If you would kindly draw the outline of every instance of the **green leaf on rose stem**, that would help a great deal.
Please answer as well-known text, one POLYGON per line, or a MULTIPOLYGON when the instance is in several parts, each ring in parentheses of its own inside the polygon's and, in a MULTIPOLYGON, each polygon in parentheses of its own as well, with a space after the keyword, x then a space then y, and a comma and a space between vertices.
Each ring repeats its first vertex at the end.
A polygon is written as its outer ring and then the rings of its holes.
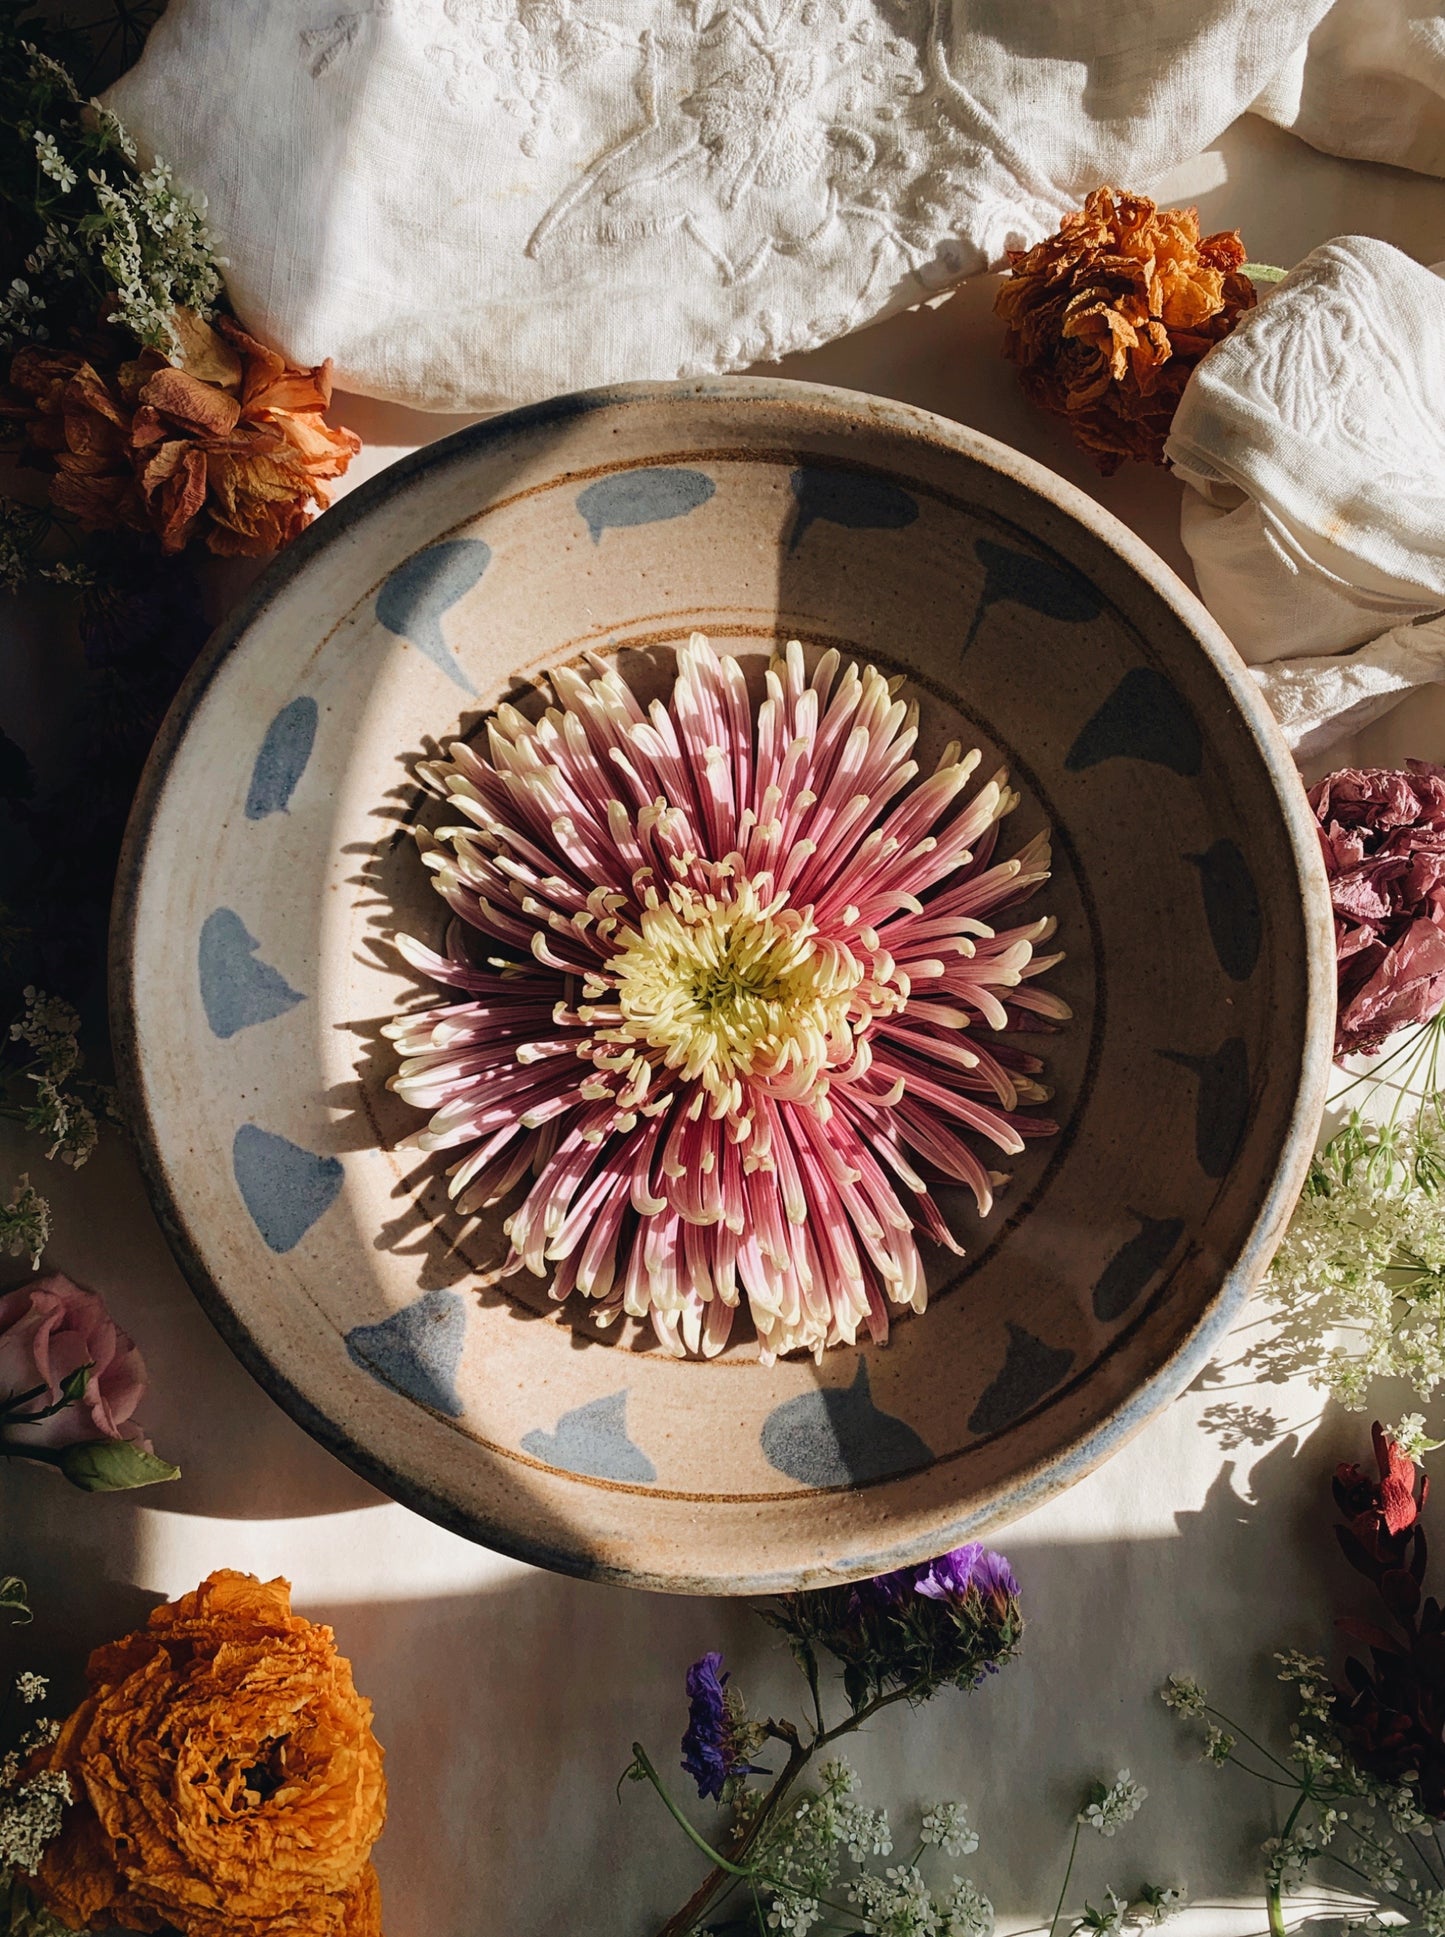
POLYGON ((0 1577, 0 1611, 11 1614, 17 1624, 28 1623, 33 1617, 28 1601, 28 1588, 23 1580, 15 1576, 0 1577))
POLYGON ((1285 269, 1274 265, 1247 260, 1241 267, 1241 273, 1254 282, 1273 284, 1282 281, 1289 272, 1285 269))
POLYGON ((78 1402, 85 1396, 94 1362, 80 1366, 62 1382, 60 1389, 61 1406, 78 1402))
POLYGON ((63 1448, 56 1461, 65 1478, 83 1491, 106 1492, 130 1489, 179 1478, 181 1469, 125 1440, 99 1440, 63 1448))

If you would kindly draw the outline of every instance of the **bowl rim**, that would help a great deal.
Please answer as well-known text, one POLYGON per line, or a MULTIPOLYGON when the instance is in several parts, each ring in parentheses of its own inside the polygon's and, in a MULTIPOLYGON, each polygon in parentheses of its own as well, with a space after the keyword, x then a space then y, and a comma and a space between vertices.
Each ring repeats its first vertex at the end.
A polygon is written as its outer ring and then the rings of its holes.
POLYGON ((213 681, 257 620, 318 555, 421 476, 442 470, 519 433, 620 407, 694 402, 793 406, 836 416, 847 427, 892 433, 960 455, 1037 494, 1111 548, 1182 623, 1220 676, 1255 742, 1281 813, 1302 896, 1306 996, 1300 1080, 1278 1161, 1238 1257, 1187 1335, 1142 1384, 1078 1437, 1026 1465, 982 1505, 933 1524, 937 1532, 868 1561, 868 1573, 931 1556, 1030 1511, 1103 1464, 1188 1385, 1207 1364, 1266 1271, 1303 1185, 1325 1107, 1335 1029, 1335 943, 1327 881, 1303 781, 1264 697, 1217 621, 1164 560, 1120 518, 1046 465, 973 428, 900 400, 789 378, 741 376, 628 383, 563 394, 489 417, 418 448, 364 480, 272 560, 204 645, 166 713, 142 772, 123 836, 111 906, 108 973, 109 1018, 119 1095, 148 1199, 186 1282, 217 1332, 263 1390, 330 1453, 388 1497, 453 1532, 519 1560, 585 1579, 669 1593, 752 1595, 835 1582, 865 1569, 754 1572, 721 1579, 647 1572, 603 1561, 577 1548, 561 1549, 459 1504, 440 1490, 393 1469, 331 1420, 276 1366, 213 1278, 173 1192, 145 1092, 134 1007, 140 889, 152 827, 170 768, 213 681))

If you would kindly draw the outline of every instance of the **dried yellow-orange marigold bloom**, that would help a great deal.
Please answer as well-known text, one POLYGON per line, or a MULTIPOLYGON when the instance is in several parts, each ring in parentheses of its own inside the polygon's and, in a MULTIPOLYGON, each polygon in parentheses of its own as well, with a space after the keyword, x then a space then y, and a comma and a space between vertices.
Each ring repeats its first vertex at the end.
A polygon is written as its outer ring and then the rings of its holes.
POLYGON ((385 1818, 385 1781, 369 1703, 359 1695, 330 1630, 291 1613, 288 1584, 222 1570, 177 1602, 153 1610, 146 1628, 92 1653, 87 1671, 90 1694, 65 1724, 44 1765, 69 1775, 74 1797, 58 1838, 48 1846, 35 1887, 48 1908, 72 1929, 117 1925, 146 1933, 173 1926, 187 1937, 381 1937, 380 1897, 369 1856, 385 1818))
POLYGON ((1200 238, 1197 210, 1159 210, 1151 199, 1104 186, 1089 196, 1083 209, 1065 218, 1058 233, 1027 251, 1009 251, 1011 270, 996 296, 996 312, 1006 322, 1005 355, 1019 366, 1023 388, 1033 403, 1066 417, 1076 440, 1108 475, 1127 457, 1160 464, 1175 409, 1193 366, 1256 301, 1252 283, 1242 272, 1246 252, 1236 231, 1200 238))

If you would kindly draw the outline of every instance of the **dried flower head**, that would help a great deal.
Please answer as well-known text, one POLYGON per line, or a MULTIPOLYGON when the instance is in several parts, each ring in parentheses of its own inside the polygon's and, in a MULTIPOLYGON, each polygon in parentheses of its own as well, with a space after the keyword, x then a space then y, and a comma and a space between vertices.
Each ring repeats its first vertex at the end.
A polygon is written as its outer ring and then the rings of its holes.
POLYGON ((1002 772, 969 794, 979 756, 949 745, 931 777, 916 777, 917 713, 879 672, 824 652, 810 668, 797 641, 770 668, 756 706, 743 667, 696 635, 678 651, 672 694, 645 709, 615 667, 550 675, 557 702, 536 721, 505 705, 489 721, 484 752, 460 741, 422 776, 465 821, 418 837, 454 920, 444 956, 405 936, 399 952, 460 999, 404 1015, 387 1029, 403 1061, 392 1087, 432 1118, 416 1144, 456 1152, 450 1192, 465 1214, 526 1191, 507 1221, 511 1269, 551 1275, 555 1300, 580 1292, 598 1323, 645 1316, 668 1351, 720 1352, 744 1300, 766 1357, 887 1334, 891 1307, 924 1310, 928 1295, 915 1232, 960 1250, 932 1195, 932 1179, 967 1185, 986 1214, 999 1176, 989 1164, 1056 1126, 1020 1107, 1046 1100, 1038 1059, 1016 1048, 1016 1036, 1069 1014, 1034 978, 1059 958, 1036 952, 1055 929, 1051 918, 1000 927, 996 919, 1048 878, 1047 838, 996 861, 997 825, 1018 801, 1002 772))
POLYGON ((1351 1054, 1374 1054, 1393 1032, 1433 1017, 1445 998, 1445 768, 1413 760, 1407 770, 1342 770, 1324 777, 1310 792, 1334 907, 1339 986, 1335 1052, 1338 1059, 1351 1054))
POLYGON ((723 1655, 715 1651, 706 1653, 686 1671, 686 1690, 689 1700, 689 1722, 682 1741, 682 1768, 695 1780, 700 1799, 721 1799, 727 1786, 740 1777, 759 1772, 747 1759, 751 1734, 739 1700, 729 1690, 730 1675, 723 1667, 723 1655))
POLYGON ((292 1937, 380 1937, 379 1896, 369 1854, 385 1817, 385 1786, 368 1703, 358 1695, 329 1630, 291 1613, 287 1585, 223 1570, 177 1602, 154 1609, 144 1630, 94 1651, 87 1668, 90 1694, 66 1723, 47 1760, 51 1770, 70 1779, 78 1799, 42 1862, 37 1888, 44 1902, 75 1929, 115 1924, 144 1932, 174 1927, 188 1937, 257 1937, 284 1930, 292 1937))
POLYGON ((126 357, 118 338, 105 354, 27 347, 10 365, 11 400, 2 408, 20 426, 29 460, 50 471, 52 504, 90 530, 153 532, 165 553, 176 553, 197 538, 221 554, 264 555, 291 541, 329 501, 325 483, 343 473, 361 444, 354 433, 324 423, 331 396, 330 365, 299 371, 223 317, 214 328, 189 313, 176 318, 178 348, 172 357, 153 350, 126 357))
POLYGON ((1237 232, 1222 232, 1201 239, 1196 210, 1159 210, 1151 199, 1104 186, 1089 196, 1083 209, 1065 218, 1058 233, 1028 250, 1009 251, 1010 272, 996 295, 996 312, 1006 321, 1005 355, 1019 367, 1024 391, 1034 403, 1065 417, 1075 438, 1107 475, 1127 457, 1160 464, 1175 409, 1194 365, 1256 301, 1253 285, 1241 271, 1246 255, 1237 232))

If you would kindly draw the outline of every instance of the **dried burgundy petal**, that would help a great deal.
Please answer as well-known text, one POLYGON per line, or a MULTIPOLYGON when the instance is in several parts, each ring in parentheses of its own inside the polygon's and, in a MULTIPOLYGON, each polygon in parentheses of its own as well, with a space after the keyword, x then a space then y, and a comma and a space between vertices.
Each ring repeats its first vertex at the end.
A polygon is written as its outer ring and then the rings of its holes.
POLYGON ((1317 783, 1308 796, 1318 822, 1335 919, 1339 998, 1335 1055, 1373 1054, 1396 1030, 1431 1018, 1445 1001, 1445 768, 1413 761, 1406 770, 1339 770, 1317 783))

